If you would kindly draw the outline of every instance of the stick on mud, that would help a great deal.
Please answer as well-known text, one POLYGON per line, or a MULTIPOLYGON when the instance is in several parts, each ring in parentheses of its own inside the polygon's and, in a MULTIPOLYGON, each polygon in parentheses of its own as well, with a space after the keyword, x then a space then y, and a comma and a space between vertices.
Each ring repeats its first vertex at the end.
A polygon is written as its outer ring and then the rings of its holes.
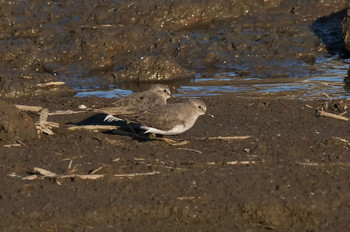
POLYGON ((84 129, 85 130, 114 130, 120 128, 119 126, 103 125, 85 125, 81 126, 73 126, 66 129, 73 131, 74 130, 84 129))
POLYGON ((321 116, 328 117, 336 119, 345 121, 349 121, 349 118, 342 116, 330 113, 323 111, 318 111, 318 114, 321 116))

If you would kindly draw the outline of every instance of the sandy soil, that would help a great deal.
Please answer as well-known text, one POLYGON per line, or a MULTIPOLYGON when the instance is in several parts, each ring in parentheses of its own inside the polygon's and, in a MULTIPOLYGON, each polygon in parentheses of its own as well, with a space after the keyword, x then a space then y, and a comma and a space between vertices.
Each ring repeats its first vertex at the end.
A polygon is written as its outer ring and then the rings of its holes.
MULTIPOLYGON (((60 123, 60 128, 54 129, 55 135, 51 136, 45 135, 40 139, 30 141, 19 147, 2 147, 0 159, 1 186, 7 186, 0 191, 2 231, 213 231, 346 231, 349 227, 348 219, 350 191, 348 183, 350 162, 349 151, 349 130, 346 122, 330 118, 316 117, 315 109, 305 106, 320 107, 324 101, 245 99, 225 96, 204 98, 210 112, 215 118, 204 116, 199 119, 193 128, 181 135, 171 137, 178 140, 190 140, 189 145, 178 147, 171 146, 161 141, 143 141, 105 131, 69 131, 67 127, 88 122, 101 120, 104 116, 90 111, 78 114, 49 116, 48 120, 60 123), (78 178, 42 177, 32 180, 21 179, 32 174, 35 167, 42 168, 60 175, 73 174, 85 175, 97 170, 94 174, 104 175, 101 179, 89 180, 78 178), (243 140, 221 140, 218 136, 252 136, 243 140), (128 177, 123 174, 142 175, 128 177)), ((56 110, 76 110, 79 104, 97 108, 110 103, 112 99, 56 97, 52 96, 27 99, 15 99, 12 103, 45 106, 52 112, 56 110)), ((29 113, 37 121, 38 115, 29 113)))

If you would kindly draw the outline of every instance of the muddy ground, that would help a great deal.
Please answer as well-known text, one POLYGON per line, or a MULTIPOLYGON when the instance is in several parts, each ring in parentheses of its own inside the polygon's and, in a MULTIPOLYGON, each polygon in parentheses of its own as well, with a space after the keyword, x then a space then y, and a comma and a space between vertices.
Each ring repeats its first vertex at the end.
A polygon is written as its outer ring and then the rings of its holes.
MULTIPOLYGON (((315 109, 326 103, 324 99, 309 101, 263 98, 257 99, 239 98, 232 95, 205 97, 209 112, 216 117, 202 116, 191 130, 172 138, 179 140, 189 140, 190 144, 180 147, 171 146, 161 141, 142 140, 109 131, 67 130, 71 126, 102 123, 104 115, 88 110, 75 114, 49 116, 48 121, 59 123, 60 128, 53 128, 54 135, 44 135, 37 139, 34 123, 40 118, 36 112, 18 112, 13 104, 47 107, 51 113, 60 110, 77 110, 82 103, 92 110, 109 105, 116 99, 91 98, 76 98, 74 89, 103 87, 138 90, 148 87, 139 83, 160 80, 189 80, 223 72, 233 73, 238 77, 298 77, 318 74, 317 59, 335 55, 341 58, 348 57, 349 38, 348 0, 308 1, 281 0, 207 1, 109 1, 45 1, 34 1, 0 1, 0 97, 0 230, 5 232, 20 231, 94 231, 302 231, 349 231, 350 193, 349 189, 350 141, 348 122, 316 116, 315 109), (55 177, 34 176, 34 168, 40 168, 56 173, 55 177), (61 175, 102 175, 100 179, 90 180, 75 176, 63 179, 61 175), (42 86, 49 81, 66 81, 64 86, 42 86), (251 136, 245 139, 233 140, 231 136, 251 136), (28 175, 37 179, 22 179, 28 175)), ((177 88, 182 81, 167 82, 177 88)))
POLYGON ((0 51, 0 96, 13 97, 38 95, 36 84, 56 80, 64 80, 72 88, 104 88, 114 86, 118 88, 130 89, 130 81, 142 82, 167 81, 209 76, 228 72, 241 77, 297 77, 319 74, 323 72, 317 65, 317 59, 330 55, 348 56, 343 37, 348 41, 348 25, 345 21, 349 4, 347 0, 308 1, 280 0, 269 0, 265 1, 247 0, 194 1, 190 0, 172 1, 155 0, 149 1, 118 1, 106 0, 93 2, 80 0, 76 1, 35 1, 0 2, 0 51), (85 78, 90 80, 82 83, 85 78))
MULTIPOLYGON (((104 117, 91 111, 77 114, 49 116, 49 121, 60 123, 60 128, 54 130, 55 135, 45 135, 40 139, 25 141, 25 146, 13 147, 2 147, 0 159, 1 187, 0 195, 2 231, 193 231, 345 231, 349 229, 350 192, 349 181, 350 158, 349 153, 350 141, 348 122, 316 116, 314 107, 322 106, 325 101, 315 101, 247 99, 226 96, 203 98, 214 117, 202 116, 191 130, 171 138, 191 141, 188 145, 180 147, 171 146, 161 141, 143 141, 105 131, 70 131, 66 128, 93 120, 100 120, 104 117), (20 178, 33 174, 34 166, 59 174, 88 174, 101 167, 95 174, 103 174, 104 178, 93 180, 83 180, 79 178, 38 178, 34 180, 24 180, 20 178), (220 140, 217 136, 252 136, 243 140, 220 140), (150 176, 118 177, 114 174, 152 173, 150 176)), ((12 103, 45 106, 51 111, 75 109, 82 103, 89 107, 96 107, 110 103, 112 99, 56 97, 52 96, 33 99, 15 99, 12 103)), ((38 114, 29 113, 37 121, 38 114)))

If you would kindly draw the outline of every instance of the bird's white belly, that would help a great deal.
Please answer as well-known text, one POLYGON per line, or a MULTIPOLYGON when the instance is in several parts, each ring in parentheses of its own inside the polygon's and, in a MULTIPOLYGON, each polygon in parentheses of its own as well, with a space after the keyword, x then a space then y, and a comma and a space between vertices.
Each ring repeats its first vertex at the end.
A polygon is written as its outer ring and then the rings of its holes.
POLYGON ((146 133, 160 134, 165 135, 172 135, 179 134, 184 132, 193 126, 191 125, 192 126, 182 124, 174 127, 170 130, 162 130, 150 127, 143 126, 142 128, 146 130, 145 134, 146 133))

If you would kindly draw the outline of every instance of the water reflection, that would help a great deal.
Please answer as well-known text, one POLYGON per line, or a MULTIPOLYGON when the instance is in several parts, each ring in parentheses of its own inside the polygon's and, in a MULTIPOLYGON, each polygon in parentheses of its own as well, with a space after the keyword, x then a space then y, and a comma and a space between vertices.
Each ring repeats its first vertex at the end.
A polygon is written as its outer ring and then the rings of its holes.
MULTIPOLYGON (((325 92, 336 98, 344 98, 350 96, 350 78, 348 74, 350 59, 342 60, 331 57, 329 58, 323 58, 318 60, 316 65, 314 66, 318 73, 324 73, 316 75, 309 74, 309 76, 299 77, 261 78, 242 77, 234 71, 225 70, 221 72, 206 72, 203 70, 194 80, 185 80, 165 83, 172 87, 175 96, 186 97, 215 96, 215 95, 232 94, 244 97, 279 97, 305 99, 318 98, 325 92)), ((149 88, 150 84, 142 83, 123 83, 116 86, 96 86, 96 81, 93 88, 75 88, 78 92, 76 97, 96 96, 108 98, 119 98, 130 94, 134 91, 140 91, 149 88)))

